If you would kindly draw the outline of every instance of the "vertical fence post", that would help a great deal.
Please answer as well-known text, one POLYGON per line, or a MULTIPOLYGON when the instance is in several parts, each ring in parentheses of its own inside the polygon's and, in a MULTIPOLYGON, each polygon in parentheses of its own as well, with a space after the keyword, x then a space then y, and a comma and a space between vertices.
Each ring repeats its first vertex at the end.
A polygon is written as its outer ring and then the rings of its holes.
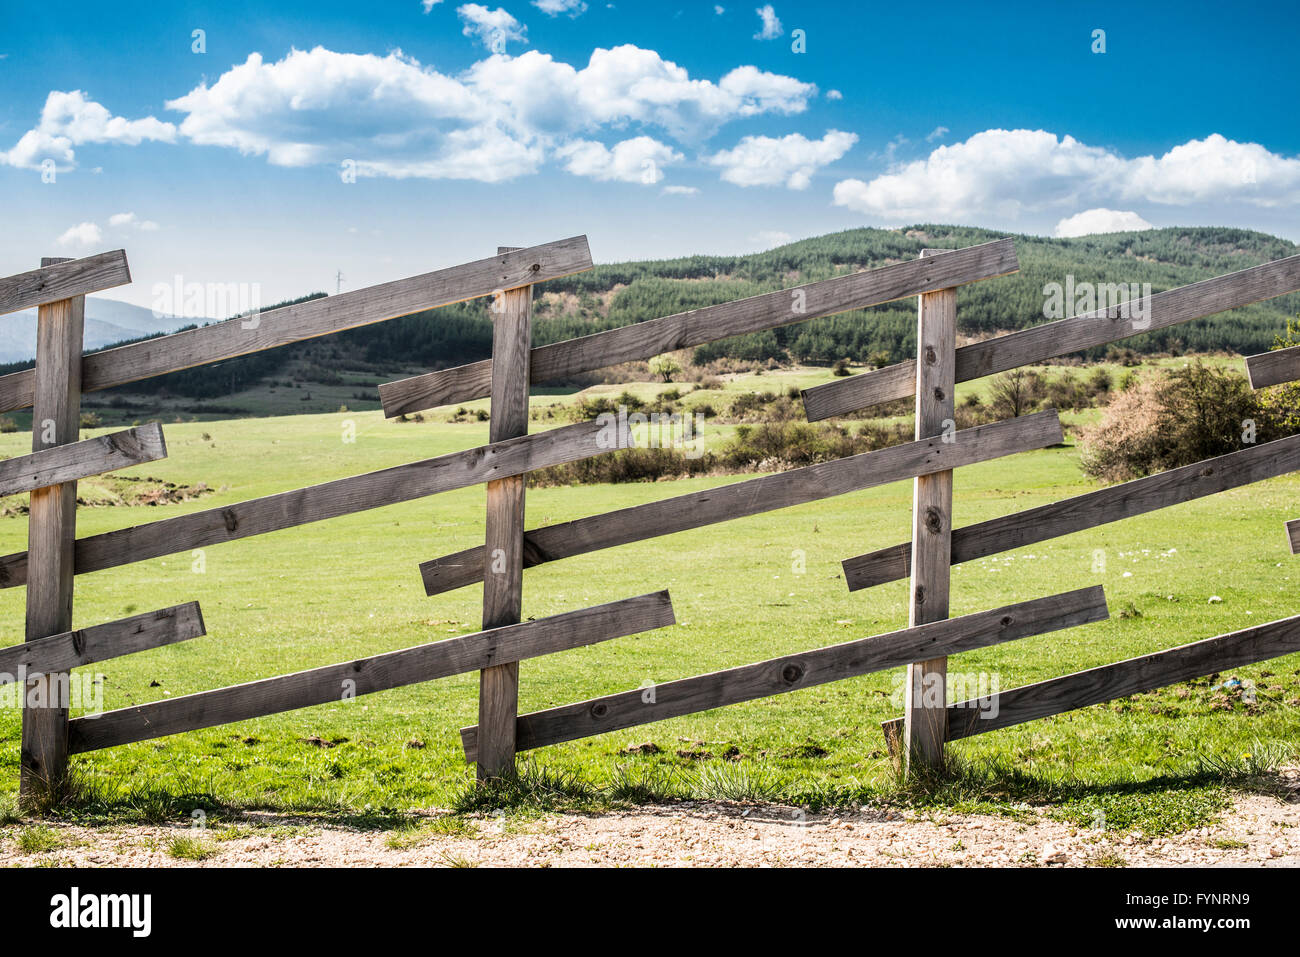
MULTIPOLYGON (((29 641, 72 630, 76 491, 76 481, 33 490, 30 495, 25 638, 29 641)), ((84 321, 84 295, 39 306, 32 420, 33 452, 77 441, 80 422, 81 359, 84 321)), ((68 751, 67 673, 37 676, 26 683, 22 727, 20 794, 24 800, 57 796, 66 778, 68 751)), ((65 258, 44 258, 41 266, 65 262, 65 258)))
MULTIPOLYGON (((916 478, 914 490, 910 611, 908 624, 915 626, 945 619, 949 616, 953 475, 950 470, 916 478)), ((951 288, 919 296, 917 345, 918 349, 915 433, 917 440, 954 433, 955 405, 956 290, 951 288)), ((943 766, 943 747, 947 729, 946 690, 946 657, 909 665, 906 690, 904 760, 910 773, 921 769, 938 770, 943 766)), ((939 251, 922 250, 922 258, 939 251)))
MULTIPOLYGON (((489 482, 487 486, 483 612, 482 627, 486 629, 519 622, 522 614, 522 577, 526 474, 489 482)), ((532 285, 501 292, 493 302, 493 348, 491 394, 490 442, 497 442, 528 433, 532 285)), ((485 668, 480 674, 477 777, 480 781, 509 774, 515 767, 515 733, 518 705, 518 662, 485 668)), ((513 251, 516 247, 499 247, 498 254, 513 251)))

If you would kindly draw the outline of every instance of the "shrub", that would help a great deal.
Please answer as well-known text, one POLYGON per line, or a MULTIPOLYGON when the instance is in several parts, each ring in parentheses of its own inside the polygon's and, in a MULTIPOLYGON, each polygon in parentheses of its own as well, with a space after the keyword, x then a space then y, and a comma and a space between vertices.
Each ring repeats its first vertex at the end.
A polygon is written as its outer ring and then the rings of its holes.
POLYGON ((1100 423, 1081 432, 1081 467, 1087 475, 1106 481, 1123 481, 1186 465, 1244 448, 1250 421, 1255 423, 1253 439, 1258 443, 1284 434, 1275 417, 1262 407, 1243 375, 1208 366, 1199 361, 1167 373, 1144 376, 1113 398, 1100 423))
MULTIPOLYGON (((1300 382, 1292 382, 1268 388, 1260 392, 1260 404, 1281 431, 1288 433, 1300 432, 1300 382)), ((1300 346, 1300 316, 1294 321, 1288 320, 1286 333, 1277 337, 1274 349, 1279 349, 1300 346)))

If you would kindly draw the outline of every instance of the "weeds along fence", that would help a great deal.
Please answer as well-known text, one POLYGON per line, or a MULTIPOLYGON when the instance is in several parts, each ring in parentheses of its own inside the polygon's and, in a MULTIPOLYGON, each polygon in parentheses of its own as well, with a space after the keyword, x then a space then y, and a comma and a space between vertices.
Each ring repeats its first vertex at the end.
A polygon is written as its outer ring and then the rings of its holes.
MULTIPOLYGON (((33 452, 0 463, 0 494, 31 491, 28 551, 0 557, 0 587, 27 586, 26 643, 0 651, 0 680, 25 682, 20 786, 26 796, 60 788, 69 755, 252 718, 477 670, 480 675, 478 723, 461 730, 464 751, 482 779, 509 774, 519 751, 897 667, 910 669, 905 714, 885 728, 905 760, 930 767, 941 764, 944 742, 1300 649, 1300 616, 1002 693, 996 714, 945 699, 947 656, 1107 618, 1102 588, 1085 588, 950 619, 950 565, 1299 470, 1300 435, 973 526, 951 528, 954 468, 1059 443, 1064 436, 1054 410, 957 431, 952 395, 958 383, 1300 290, 1300 255, 1157 294, 1147 300, 1053 322, 969 346, 956 347, 956 288, 1019 270, 1010 239, 953 251, 925 250, 921 258, 532 348, 531 309, 533 286, 592 266, 585 236, 524 249, 503 246, 493 258, 82 356, 84 295, 130 282, 124 251, 76 260, 44 260, 40 269, 0 280, 0 314, 38 306, 36 368, 0 377, 0 411, 33 407, 33 452), (479 297, 492 297, 493 358, 381 385, 384 413, 390 417, 490 396, 490 437, 486 446, 78 539, 74 531, 77 480, 166 456, 162 428, 153 424, 78 442, 80 394, 479 297), (482 631, 357 660, 69 720, 64 690, 72 668, 206 634, 196 602, 72 631, 74 576, 475 485, 487 486, 484 545, 424 562, 419 569, 428 595, 483 582, 482 631), (520 661, 674 624, 671 598, 661 591, 522 622, 523 569, 576 555, 903 480, 915 482, 912 541, 844 561, 846 583, 854 590, 910 576, 913 600, 907 629, 824 648, 523 715, 517 714, 520 661), (526 476, 530 471, 601 455, 632 444, 625 424, 595 421, 528 434, 528 386, 619 363, 914 296, 918 299, 918 359, 808 390, 802 396, 810 421, 914 395, 917 427, 915 442, 542 528, 525 528, 526 476)), ((1296 376, 1295 357, 1284 352, 1250 359, 1255 385, 1296 376)), ((1294 551, 1300 521, 1287 526, 1294 551)))

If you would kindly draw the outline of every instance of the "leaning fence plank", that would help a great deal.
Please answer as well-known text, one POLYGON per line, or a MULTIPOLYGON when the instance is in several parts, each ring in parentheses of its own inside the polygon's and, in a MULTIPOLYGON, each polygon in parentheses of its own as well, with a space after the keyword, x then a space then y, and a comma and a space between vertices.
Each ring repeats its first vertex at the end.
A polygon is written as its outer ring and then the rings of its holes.
POLYGON ((1271 386, 1300 380, 1300 346, 1294 346, 1248 357, 1246 361, 1248 378, 1253 389, 1259 389, 1271 386))
MULTIPOLYGON (((240 317, 87 355, 82 359, 82 389, 89 392, 280 346, 487 295, 500 290, 556 278, 592 267, 586 237, 580 236, 421 275, 275 309, 258 316, 240 317)), ((0 377, 0 411, 19 409, 31 404, 33 378, 30 369, 0 377)))
MULTIPOLYGON (((1300 255, 1157 293, 1143 305, 1144 315, 1136 316, 1130 303, 1036 326, 957 349, 956 381, 968 381, 1167 327, 1300 290, 1300 255)), ((811 421, 855 412, 887 401, 904 398, 912 393, 916 372, 914 359, 803 391, 806 416, 811 421)))
MULTIPOLYGON (((953 471, 946 470, 914 478, 911 581, 908 624, 914 627, 946 619, 949 615, 953 482, 953 471)), ((956 289, 947 289, 919 296, 917 334, 918 355, 915 388, 915 432, 917 440, 940 435, 955 427, 956 289)), ((946 657, 910 663, 907 668, 903 765, 911 772, 916 766, 933 771, 942 768, 946 713, 946 657)))
MULTIPOLYGON (((26 641, 33 641, 71 630, 73 609, 73 555, 76 514, 76 485, 75 481, 32 490, 29 501, 29 572, 26 599, 26 641)), ((38 306, 37 350, 34 374, 33 453, 78 441, 80 420, 80 362, 84 325, 84 295, 38 306)), ((67 675, 52 672, 27 681, 22 719, 20 790, 25 797, 56 793, 62 787, 66 773, 68 752, 68 700, 60 691, 67 686, 67 675)), ((42 266, 55 264, 58 260, 45 259, 42 266)))
POLYGON ((1286 530, 1289 541, 1291 552, 1294 554, 1300 554, 1300 519, 1289 521, 1286 525, 1286 530))
MULTIPOLYGON (((952 564, 962 563, 1161 509, 1300 470, 1300 434, 1042 506, 952 530, 952 564)), ((855 591, 908 577, 911 558, 911 543, 902 543, 842 561, 847 587, 855 591)))
MULTIPOLYGON (((899 263, 638 323, 532 349, 530 380, 537 383, 739 335, 902 299, 923 293, 1016 272, 1019 267, 1012 240, 1006 239, 950 252, 930 259, 899 263)), ((385 416, 393 416, 487 396, 491 386, 491 359, 379 385, 385 416)))
MULTIPOLYGON (((642 688, 519 716, 515 745, 520 751, 681 716, 901 666, 921 658, 948 655, 1107 619, 1108 615, 1102 587, 1095 586, 974 614, 711 673, 655 685, 651 696, 642 688)), ((460 731, 467 760, 474 761, 477 749, 477 726, 460 731)))
MULTIPOLYGON (((951 443, 932 438, 600 514, 525 532, 523 548, 524 568, 569 557, 860 490, 1052 445, 1062 441, 1061 427, 1055 410, 956 432, 951 443)), ((483 580, 484 550, 478 546, 420 564, 427 595, 434 595, 483 580)))
MULTIPOLYGON (((971 711, 972 702, 957 703, 949 708, 949 740, 967 737, 1062 713, 1300 651, 1300 615, 1232 633, 998 693, 982 715, 971 711)), ((884 724, 887 735, 901 722, 900 718, 884 724)))
POLYGON ((671 601, 666 590, 632 598, 347 662, 108 712, 92 718, 78 718, 71 723, 71 752, 79 753, 347 699, 362 695, 478 670, 491 665, 540 656, 675 624, 671 601))
MULTIPOLYGON (((627 444, 627 435, 612 435, 613 426, 595 422, 584 422, 503 442, 285 492, 77 539, 75 572, 81 574, 284 529, 436 494, 587 457, 627 444)), ((27 581, 27 553, 21 552, 0 558, 0 587, 17 586, 27 581)))
POLYGON ((75 260, 58 259, 49 261, 38 269, 0 279, 0 315, 76 297, 130 283, 131 279, 125 251, 119 249, 75 260))
POLYGON ((70 632, 49 636, 0 650, 0 684, 11 682, 26 674, 63 672, 73 668, 199 637, 206 633, 198 602, 190 602, 70 632))
MULTIPOLYGON (((488 629, 517 623, 522 616, 522 549, 524 532, 526 476, 516 475, 488 483, 486 493, 485 554, 482 626, 488 629)), ((532 286, 502 292, 493 305, 493 379, 491 389, 491 440, 496 442, 527 434, 529 417, 529 372, 532 286)), ((476 773, 479 780, 505 776, 515 769, 514 731, 518 710, 519 665, 517 661, 493 665, 480 673, 479 726, 484 730, 476 773)))
POLYGON ((109 434, 0 461, 0 496, 9 495, 92 476, 125 467, 159 460, 167 456, 161 425, 150 423, 143 426, 109 434))

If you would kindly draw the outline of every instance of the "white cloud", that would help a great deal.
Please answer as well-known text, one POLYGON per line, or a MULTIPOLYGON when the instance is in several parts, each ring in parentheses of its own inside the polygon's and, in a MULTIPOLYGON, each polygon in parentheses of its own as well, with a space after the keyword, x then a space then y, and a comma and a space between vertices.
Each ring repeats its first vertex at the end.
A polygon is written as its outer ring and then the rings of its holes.
POLYGON ((850 178, 835 185, 834 203, 878 218, 1013 222, 1027 215, 1098 205, 1107 200, 1144 201, 1177 206, 1214 202, 1272 207, 1300 204, 1300 160, 1272 154, 1260 145, 1237 143, 1216 134, 1175 147, 1161 157, 1147 156, 1128 159, 1112 150, 1083 144, 1069 135, 1060 138, 1043 130, 997 130, 983 131, 960 143, 936 148, 927 158, 902 164, 868 182, 850 178))
POLYGON ((74 147, 89 143, 109 143, 135 146, 146 140, 174 142, 177 130, 173 124, 160 121, 152 116, 137 120, 130 120, 113 114, 101 104, 87 99, 81 90, 67 92, 51 91, 48 95, 36 127, 26 132, 11 149, 0 154, 0 161, 20 168, 39 169, 43 160, 53 160, 59 170, 74 169, 76 164, 74 147))
POLYGON ((793 237, 789 233, 778 230, 763 230, 749 237, 750 241, 766 249, 782 245, 791 241, 793 237))
POLYGON ((442 2, 442 0, 422 0, 423 12, 427 14, 430 13, 434 6, 442 2))
POLYGON ((927 142, 934 142, 943 139, 946 134, 950 132, 949 128, 945 126, 939 125, 934 128, 925 138, 927 142))
POLYGON ((721 178, 738 186, 782 185, 798 190, 806 189, 810 184, 812 175, 820 168, 841 158, 857 141, 858 135, 831 129, 819 140, 810 140, 798 133, 779 138, 760 136, 746 136, 733 149, 720 151, 707 159, 708 164, 722 169, 721 178))
POLYGON ((141 231, 156 231, 159 227, 156 222, 149 220, 140 220, 133 211, 111 215, 109 219, 109 226, 121 228, 132 227, 141 231))
POLYGON ((825 95, 828 100, 843 100, 843 95, 841 91, 837 89, 829 89, 825 95))
POLYGON ((587 140, 578 140, 560 147, 556 152, 557 156, 566 161, 567 172, 602 181, 617 181, 652 185, 663 179, 662 167, 683 159, 682 154, 648 136, 642 136, 618 142, 611 150, 598 142, 587 140))
POLYGON ((1133 211, 1123 211, 1096 207, 1062 219, 1055 226, 1054 235, 1060 238, 1069 238, 1101 233, 1144 230, 1153 228, 1152 224, 1133 211))
POLYGON ((695 195, 700 192, 698 188, 689 186, 677 185, 667 185, 660 192, 665 195, 695 195))
POLYGON ((566 12, 570 17, 577 17, 587 10, 587 4, 581 0, 532 0, 532 5, 541 11, 553 17, 566 12))
POLYGON ((491 11, 485 6, 475 3, 468 3, 457 8, 457 13, 464 24, 462 32, 465 36, 477 37, 484 46, 495 53, 504 53, 508 42, 516 42, 527 43, 526 28, 502 7, 491 11))
POLYGON ((714 5, 714 11, 715 15, 722 16, 725 12, 725 8, 720 5, 714 5))
POLYGON ((771 4, 767 4, 755 10, 760 19, 760 31, 754 35, 754 39, 767 40, 779 37, 784 34, 784 29, 771 4))
POLYGON ((102 232, 99 226, 92 222, 83 222, 68 229, 55 240, 60 245, 80 245, 87 246, 97 244, 102 241, 102 232))

